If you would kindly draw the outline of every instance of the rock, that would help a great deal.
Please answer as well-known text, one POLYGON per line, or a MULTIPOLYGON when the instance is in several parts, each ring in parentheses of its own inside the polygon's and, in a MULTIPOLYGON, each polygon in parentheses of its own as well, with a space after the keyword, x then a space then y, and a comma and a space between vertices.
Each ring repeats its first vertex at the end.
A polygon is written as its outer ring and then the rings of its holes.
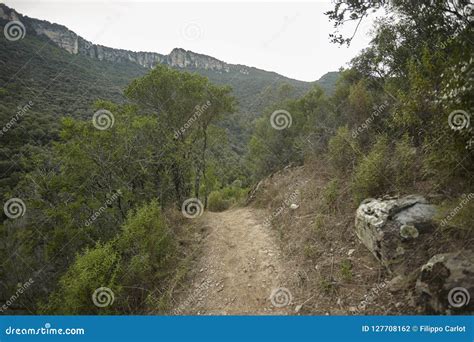
POLYGON ((461 314, 472 313, 474 310, 474 250, 461 250, 453 253, 438 254, 434 256, 421 268, 421 272, 416 284, 416 288, 417 292, 420 296, 419 301, 427 310, 439 313, 452 313, 461 314))
POLYGON ((355 249, 349 249, 347 255, 350 256, 355 252, 355 249))
POLYGON ((299 208, 299 205, 293 203, 290 205, 290 209, 295 210, 299 208))
POLYGON ((215 58, 185 50, 181 48, 176 48, 171 51, 169 55, 163 55, 158 53, 148 52, 138 52, 111 48, 95 44, 86 40, 64 26, 50 23, 51 22, 26 17, 19 14, 14 10, 0 3, 0 18, 7 20, 19 20, 27 25, 28 30, 31 28, 36 34, 46 36, 55 44, 69 53, 75 55, 84 55, 91 58, 103 61, 135 63, 143 67, 150 69, 154 67, 158 64, 162 64, 176 68, 187 68, 211 70, 220 73, 238 72, 245 75, 249 74, 250 68, 246 66, 228 64, 215 58))
POLYGON ((387 289, 391 292, 396 292, 402 290, 407 285, 407 281, 406 277, 402 275, 398 275, 388 282, 387 287, 387 289))
POLYGON ((388 197, 380 199, 367 199, 363 201, 357 210, 355 222, 355 232, 359 239, 382 263, 391 272, 403 274, 421 266, 421 265, 427 258, 423 259, 418 265, 404 263, 405 255, 411 255, 419 250, 418 240, 421 239, 423 234, 427 234, 433 231, 434 227, 432 220, 436 212, 436 207, 426 201, 424 197, 417 195, 411 195, 403 197, 388 197), (407 269, 408 265, 412 269, 407 269))

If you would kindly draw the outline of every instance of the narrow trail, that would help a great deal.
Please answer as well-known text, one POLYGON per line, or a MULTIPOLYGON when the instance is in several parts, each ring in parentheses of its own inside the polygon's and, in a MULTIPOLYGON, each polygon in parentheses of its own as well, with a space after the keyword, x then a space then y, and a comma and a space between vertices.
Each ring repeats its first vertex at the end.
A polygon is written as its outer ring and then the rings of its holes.
POLYGON ((270 228, 263 226, 266 211, 249 208, 238 208, 219 213, 206 212, 199 220, 202 225, 207 229, 208 234, 203 243, 203 254, 197 263, 188 292, 180 302, 176 311, 179 314, 220 315, 255 315, 268 314, 273 315, 290 314, 294 307, 291 301, 291 294, 286 289, 292 269, 286 264, 281 255, 275 238, 270 228))

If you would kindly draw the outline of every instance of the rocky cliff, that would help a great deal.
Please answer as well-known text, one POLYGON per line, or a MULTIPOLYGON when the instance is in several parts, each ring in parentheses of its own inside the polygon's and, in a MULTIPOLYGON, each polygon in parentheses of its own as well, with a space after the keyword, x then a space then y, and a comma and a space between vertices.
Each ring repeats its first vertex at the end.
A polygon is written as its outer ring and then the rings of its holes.
POLYGON ((215 58, 178 48, 173 49, 169 55, 164 55, 152 52, 137 52, 119 49, 116 49, 94 44, 78 35, 64 26, 24 16, 18 13, 13 9, 3 4, 0 4, 0 18, 9 21, 20 21, 25 27, 29 34, 31 29, 36 35, 43 35, 47 37, 54 43, 61 48, 72 54, 79 54, 86 55, 92 58, 114 62, 131 62, 136 63, 146 68, 151 68, 159 63, 171 66, 177 68, 191 68, 209 70, 220 72, 225 72, 236 71, 247 75, 249 67, 244 66, 227 64, 215 58))

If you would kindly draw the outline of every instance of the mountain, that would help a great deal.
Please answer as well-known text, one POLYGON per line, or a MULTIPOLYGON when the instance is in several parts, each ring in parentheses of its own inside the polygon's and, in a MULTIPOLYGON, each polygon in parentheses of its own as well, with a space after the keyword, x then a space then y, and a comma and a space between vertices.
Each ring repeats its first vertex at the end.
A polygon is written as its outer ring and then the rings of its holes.
MULTIPOLYGON (((129 79, 137 78, 137 73, 144 74, 156 64, 163 64, 178 69, 199 73, 216 83, 231 85, 239 102, 241 112, 251 113, 253 117, 258 116, 262 110, 268 104, 260 102, 261 92, 269 88, 275 88, 284 83, 291 85, 294 89, 293 97, 300 96, 306 92, 315 84, 318 84, 329 93, 334 86, 334 82, 326 82, 326 75, 322 77, 322 81, 310 82, 299 81, 285 77, 276 73, 242 65, 229 64, 212 57, 178 48, 173 49, 170 54, 166 55, 153 52, 137 52, 120 49, 116 49, 94 44, 78 35, 64 26, 24 16, 5 5, 0 4, 0 17, 3 26, 12 21, 20 21, 25 27, 27 37, 34 35, 38 38, 48 38, 49 42, 65 51, 71 56, 87 57, 93 61, 104 62, 97 65, 105 66, 107 62, 112 63, 119 68, 132 69, 127 71, 123 70, 125 79, 129 71, 130 73, 129 79), (134 64, 135 68, 129 65, 134 64)), ((16 41, 16 44, 21 44, 21 41, 16 41)))
POLYGON ((35 156, 37 150, 57 139, 60 118, 69 116, 89 120, 93 113, 93 103, 99 99, 109 100, 119 103, 126 102, 123 91, 133 79, 143 76, 157 63, 164 64, 176 69, 195 72, 207 77, 214 83, 230 85, 239 104, 238 112, 221 125, 228 130, 231 144, 238 155, 242 155, 249 136, 253 128, 252 123, 274 99, 283 85, 288 84, 293 88, 291 96, 296 97, 302 95, 316 83, 328 91, 333 90, 336 73, 330 73, 329 82, 326 76, 313 83, 294 80, 274 73, 247 66, 228 64, 212 57, 176 48, 168 55, 149 52, 136 52, 100 46, 87 41, 64 26, 28 17, 18 13, 4 4, 0 4, 0 66, 0 143, 0 187, 6 193, 14 187, 20 174, 28 171, 24 160, 35 156))

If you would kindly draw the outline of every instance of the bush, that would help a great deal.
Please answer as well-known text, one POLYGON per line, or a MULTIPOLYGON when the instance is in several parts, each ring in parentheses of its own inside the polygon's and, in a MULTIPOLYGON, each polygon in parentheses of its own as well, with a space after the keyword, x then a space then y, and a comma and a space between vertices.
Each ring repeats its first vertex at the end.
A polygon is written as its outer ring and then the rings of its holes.
POLYGON ((86 249, 84 253, 76 257, 76 260, 59 282, 59 288, 52 296, 48 305, 42 308, 43 313, 68 314, 96 314, 100 313, 109 314, 113 311, 110 306, 106 307, 102 310, 94 305, 92 297, 96 289, 103 287, 110 288, 114 294, 114 297, 118 295, 120 291, 117 281, 120 265, 120 258, 111 242, 104 245, 98 244, 94 249, 86 249))
POLYGON ((355 174, 352 183, 353 198, 358 204, 364 199, 368 197, 374 197, 382 194, 388 190, 389 188, 390 169, 388 163, 388 140, 386 136, 379 136, 368 155, 360 161, 355 170, 355 174))
POLYGON ((396 142, 395 147, 394 153, 391 165, 393 174, 395 178, 394 180, 399 190, 408 186, 412 185, 417 177, 416 149, 411 142, 407 134, 405 134, 400 141, 396 142))
POLYGON ((211 192, 208 198, 208 209, 211 211, 223 211, 229 208, 233 205, 242 203, 248 191, 247 189, 234 186, 229 186, 222 189, 211 192))
POLYGON ((112 241, 105 244, 98 244, 95 248, 89 249, 77 256, 75 261, 65 274, 60 278, 58 290, 51 296, 49 304, 41 309, 45 313, 72 314, 95 314, 128 313, 127 309, 135 313, 139 310, 147 310, 147 303, 157 304, 161 299, 151 295, 155 293, 165 293, 166 284, 170 275, 171 265, 175 266, 174 262, 175 246, 173 236, 169 231, 162 216, 159 205, 156 201, 152 201, 129 216, 118 236, 112 241), (114 300, 108 306, 102 307, 94 305, 93 294, 99 288, 110 288, 114 300))
POLYGON ((334 179, 327 183, 322 193, 322 202, 324 206, 324 209, 329 212, 333 212, 336 211, 337 207, 337 201, 340 194, 340 192, 339 183, 337 179, 334 179))
POLYGON ((442 229, 454 229, 462 231, 469 232, 473 230, 472 226, 472 222, 474 222, 474 193, 470 193, 464 194, 458 198, 446 201, 440 205, 436 216, 436 220, 442 229))
POLYGON ((354 168, 357 159, 358 147, 356 141, 352 137, 347 126, 339 127, 335 135, 329 140, 328 151, 328 155, 329 161, 332 167, 338 172, 342 174, 347 174, 351 172, 354 168))
POLYGON ((351 260, 347 259, 345 259, 341 261, 340 266, 340 271, 342 278, 346 281, 350 281, 352 278, 352 264, 351 260))
POLYGON ((210 211, 214 211, 218 212, 223 211, 229 208, 231 204, 230 200, 225 200, 224 197, 223 193, 220 191, 214 191, 209 194, 208 201, 208 208, 210 211))

